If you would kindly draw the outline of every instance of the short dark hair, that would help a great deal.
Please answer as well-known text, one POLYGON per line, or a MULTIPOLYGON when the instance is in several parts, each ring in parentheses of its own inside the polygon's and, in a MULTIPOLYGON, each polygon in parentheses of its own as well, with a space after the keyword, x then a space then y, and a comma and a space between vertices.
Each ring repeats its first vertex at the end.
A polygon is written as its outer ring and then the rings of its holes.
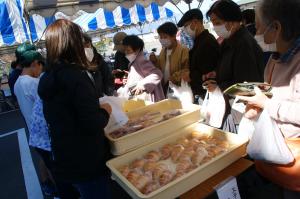
POLYGON ((247 9, 242 12, 242 17, 244 21, 245 19, 246 24, 251 24, 255 23, 255 10, 253 9, 247 9))
POLYGON ((17 61, 12 61, 11 63, 11 67, 12 69, 16 69, 17 65, 18 65, 17 61))
POLYGON ((221 0, 217 1, 212 5, 207 13, 207 18, 210 18, 211 15, 214 14, 219 18, 225 21, 229 21, 240 22, 242 21, 242 13, 240 8, 238 4, 237 4, 231 0, 221 0))
POLYGON ((135 51, 139 50, 143 50, 144 46, 144 44, 143 40, 138 37, 139 36, 133 35, 128 35, 130 36, 126 36, 123 41, 123 45, 128 46, 129 46, 135 51))
POLYGON ((300 1, 298 0, 262 0, 258 7, 258 11, 260 16, 260 18, 265 25, 268 25, 274 21, 279 21, 282 27, 282 35, 283 39, 287 41, 291 41, 297 39, 300 35, 300 1))
POLYGON ((176 25, 174 23, 170 22, 167 22, 165 23, 160 26, 159 26, 157 30, 158 34, 163 33, 164 33, 170 36, 176 36, 178 29, 176 25))

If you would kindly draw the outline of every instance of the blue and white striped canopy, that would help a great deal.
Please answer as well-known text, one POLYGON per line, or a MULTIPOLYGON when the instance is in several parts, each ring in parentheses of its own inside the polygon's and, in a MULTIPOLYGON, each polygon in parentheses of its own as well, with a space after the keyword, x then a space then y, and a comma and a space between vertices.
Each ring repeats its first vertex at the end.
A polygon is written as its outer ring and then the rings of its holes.
POLYGON ((25 21, 23 17, 23 4, 24 6, 23 0, 0 0, 0 46, 7 45, 12 45, 16 43, 21 43, 26 41, 29 40, 29 36, 26 27, 25 21))
MULTIPOLYGON (((86 31, 91 31, 99 29, 105 29, 119 27, 134 24, 155 21, 161 19, 173 17, 173 13, 171 10, 152 2, 148 7, 145 8, 138 4, 128 9, 122 7, 118 7, 114 10, 110 11, 100 8, 94 13, 85 13, 73 20, 76 23, 82 27, 86 31)), ((28 32, 26 28, 25 21, 23 17, 23 0, 0 0, 0 15, 1 19, 0 24, 0 46, 5 45, 11 45, 17 43, 21 43, 29 40, 28 32)), ((37 41, 42 37, 46 27, 56 20, 62 18, 70 18, 62 13, 56 13, 55 16, 49 17, 43 17, 36 14, 30 15, 29 28, 32 40, 37 41)))

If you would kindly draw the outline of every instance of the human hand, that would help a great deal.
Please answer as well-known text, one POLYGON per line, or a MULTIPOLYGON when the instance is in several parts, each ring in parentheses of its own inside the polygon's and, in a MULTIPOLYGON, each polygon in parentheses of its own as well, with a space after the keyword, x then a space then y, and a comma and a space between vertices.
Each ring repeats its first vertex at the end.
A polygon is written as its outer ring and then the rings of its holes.
POLYGON ((183 73, 182 71, 181 78, 186 82, 190 82, 191 81, 190 76, 190 72, 188 71, 184 71, 183 73))
POLYGON ((255 119, 262 111, 262 109, 255 106, 251 105, 248 104, 246 107, 245 113, 244 116, 245 117, 251 120, 255 119))
POLYGON ((144 89, 143 88, 135 87, 134 90, 133 88, 131 92, 135 94, 133 95, 139 95, 143 93, 144 91, 144 89))
POLYGON ((122 82, 124 86, 127 82, 127 78, 123 78, 122 81, 122 82))
POLYGON ((256 96, 249 97, 243 96, 239 96, 240 99, 247 102, 248 105, 251 105, 259 108, 264 109, 266 104, 268 100, 268 97, 257 87, 255 87, 254 90, 256 94, 254 95, 256 96))
POLYGON ((112 109, 110 105, 111 104, 105 103, 104 104, 100 104, 100 108, 101 108, 107 111, 108 114, 110 115, 112 111, 112 109))
POLYGON ((209 80, 205 81, 202 85, 202 87, 208 91, 208 92, 212 92, 216 90, 215 89, 219 86, 217 86, 217 82, 214 80, 209 80))
POLYGON ((208 73, 203 75, 202 78, 203 81, 205 81, 209 79, 215 79, 216 77, 216 72, 214 71, 212 71, 208 73))

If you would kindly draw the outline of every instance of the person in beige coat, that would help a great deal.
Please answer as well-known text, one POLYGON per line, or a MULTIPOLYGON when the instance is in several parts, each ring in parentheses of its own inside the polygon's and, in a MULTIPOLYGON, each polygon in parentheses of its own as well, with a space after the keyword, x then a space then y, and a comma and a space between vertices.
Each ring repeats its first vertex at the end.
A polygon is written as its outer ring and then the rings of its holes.
POLYGON ((175 84, 180 85, 181 79, 185 81, 189 82, 189 52, 188 48, 184 47, 185 46, 180 45, 176 39, 176 35, 178 30, 175 24, 171 22, 166 22, 160 26, 157 30, 160 38, 160 42, 163 47, 158 58, 152 54, 149 59, 162 71, 163 75, 163 86, 166 93, 168 86, 168 82, 170 81, 175 84))

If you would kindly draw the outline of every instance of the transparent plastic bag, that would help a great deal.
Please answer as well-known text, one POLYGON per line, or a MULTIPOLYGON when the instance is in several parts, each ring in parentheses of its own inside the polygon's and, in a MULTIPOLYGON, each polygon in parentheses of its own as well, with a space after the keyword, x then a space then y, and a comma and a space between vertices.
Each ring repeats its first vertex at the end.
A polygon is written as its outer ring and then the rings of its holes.
POLYGON ((109 103, 112 108, 112 112, 108 123, 104 130, 107 133, 111 132, 119 128, 120 128, 128 122, 128 118, 126 114, 123 110, 123 104, 125 103, 126 99, 127 98, 123 98, 111 96, 105 96, 99 99, 100 104, 109 103))
POLYGON ((225 102, 225 98, 224 100, 223 94, 219 87, 218 87, 212 92, 207 92, 200 110, 201 112, 201 116, 205 123, 217 128, 220 128, 222 125, 226 107, 225 102))

